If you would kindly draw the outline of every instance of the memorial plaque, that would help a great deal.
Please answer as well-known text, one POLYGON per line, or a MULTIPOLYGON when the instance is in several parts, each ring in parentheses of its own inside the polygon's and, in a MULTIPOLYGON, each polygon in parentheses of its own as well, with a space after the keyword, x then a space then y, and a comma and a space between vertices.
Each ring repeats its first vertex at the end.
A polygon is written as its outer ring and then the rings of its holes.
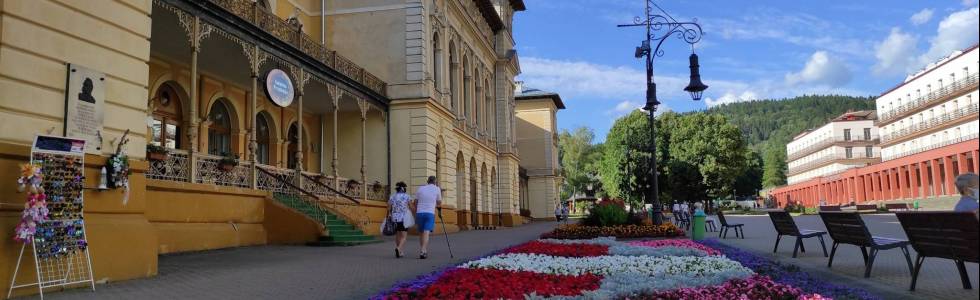
POLYGON ((88 68, 73 64, 68 64, 65 111, 65 125, 64 132, 65 136, 85 140, 90 147, 86 147, 86 153, 101 153, 101 142, 99 136, 103 134, 105 99, 105 74, 88 68))

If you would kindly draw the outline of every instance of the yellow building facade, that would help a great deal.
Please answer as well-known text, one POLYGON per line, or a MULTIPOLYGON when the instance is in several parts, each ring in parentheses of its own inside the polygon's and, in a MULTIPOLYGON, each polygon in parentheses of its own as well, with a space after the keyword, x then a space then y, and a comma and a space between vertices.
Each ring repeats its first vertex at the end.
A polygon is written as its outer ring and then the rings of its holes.
POLYGON ((361 63, 389 84, 388 95, 391 100, 391 140, 392 182, 403 181, 414 187, 424 184, 427 177, 435 175, 444 191, 444 204, 456 210, 457 223, 462 228, 478 228, 521 224, 518 209, 518 172, 520 161, 516 148, 513 84, 519 69, 511 28, 514 13, 524 10, 524 2, 515 0, 411 0, 331 1, 326 4, 328 40, 332 41, 331 47, 361 63))
MULTIPOLYGON (((518 211, 520 165, 513 82, 520 69, 510 29, 514 13, 524 9, 524 2, 447 0, 422 1, 210 0, 0 0, 0 171, 0 196, 0 232, 14 232, 26 196, 17 192, 15 169, 29 159, 31 141, 37 135, 64 135, 68 64, 79 65, 104 73, 104 122, 100 149, 85 155, 85 187, 98 186, 100 170, 128 132, 124 151, 131 163, 129 196, 119 190, 85 190, 85 220, 96 281, 115 281, 156 275, 158 255, 252 245, 305 243, 335 235, 333 227, 281 200, 282 194, 346 220, 355 230, 374 235, 384 217, 389 185, 400 180, 417 187, 430 175, 438 175, 447 208, 446 221, 449 231, 523 223, 518 211), (295 99, 284 107, 271 100, 263 87, 274 69, 286 73, 294 87, 295 99), (148 148, 165 150, 149 156, 148 148)), ((7 237, 0 239, 0 291, 8 287, 21 245, 7 237)), ((31 269, 18 274, 17 282, 28 281, 35 274, 31 269)), ((37 292, 21 289, 15 295, 37 292)))
POLYGON ((518 83, 515 90, 516 94, 517 145, 522 156, 522 165, 526 182, 522 195, 521 208, 529 218, 537 220, 555 220, 555 210, 561 201, 560 194, 563 181, 559 155, 557 123, 557 111, 566 108, 559 94, 531 88, 525 88, 522 83, 518 83))

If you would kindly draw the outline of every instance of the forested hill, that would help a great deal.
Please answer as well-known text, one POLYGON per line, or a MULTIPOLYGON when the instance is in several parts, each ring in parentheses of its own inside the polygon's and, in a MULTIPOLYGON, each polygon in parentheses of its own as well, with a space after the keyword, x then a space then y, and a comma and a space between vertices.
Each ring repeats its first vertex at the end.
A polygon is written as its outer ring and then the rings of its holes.
POLYGON ((775 100, 764 100, 721 105, 708 109, 707 112, 724 115, 729 121, 740 128, 750 147, 763 156, 765 173, 763 177, 763 186, 767 187, 785 184, 785 145, 797 134, 806 129, 819 127, 835 117, 850 110, 874 110, 874 97, 860 97, 829 95, 818 96, 814 95, 775 100))

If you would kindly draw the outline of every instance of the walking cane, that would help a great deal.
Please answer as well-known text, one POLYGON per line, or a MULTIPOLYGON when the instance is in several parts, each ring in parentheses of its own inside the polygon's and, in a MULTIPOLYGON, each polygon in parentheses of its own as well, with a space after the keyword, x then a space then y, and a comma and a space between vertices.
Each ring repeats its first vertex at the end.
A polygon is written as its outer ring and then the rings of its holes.
POLYGON ((440 210, 439 215, 440 222, 442 226, 446 240, 448 251, 449 249, 450 257, 454 258, 448 236, 448 232, 446 230, 445 223, 440 210))

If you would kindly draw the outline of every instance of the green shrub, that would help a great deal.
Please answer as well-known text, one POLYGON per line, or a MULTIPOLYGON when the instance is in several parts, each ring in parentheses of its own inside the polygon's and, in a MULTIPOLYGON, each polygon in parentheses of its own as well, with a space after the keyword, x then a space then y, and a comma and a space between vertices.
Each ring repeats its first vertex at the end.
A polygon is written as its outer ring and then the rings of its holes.
POLYGON ((595 205, 590 209, 588 214, 582 223, 588 226, 609 226, 624 225, 628 223, 629 219, 629 214, 626 210, 623 202, 619 200, 606 200, 595 205))

